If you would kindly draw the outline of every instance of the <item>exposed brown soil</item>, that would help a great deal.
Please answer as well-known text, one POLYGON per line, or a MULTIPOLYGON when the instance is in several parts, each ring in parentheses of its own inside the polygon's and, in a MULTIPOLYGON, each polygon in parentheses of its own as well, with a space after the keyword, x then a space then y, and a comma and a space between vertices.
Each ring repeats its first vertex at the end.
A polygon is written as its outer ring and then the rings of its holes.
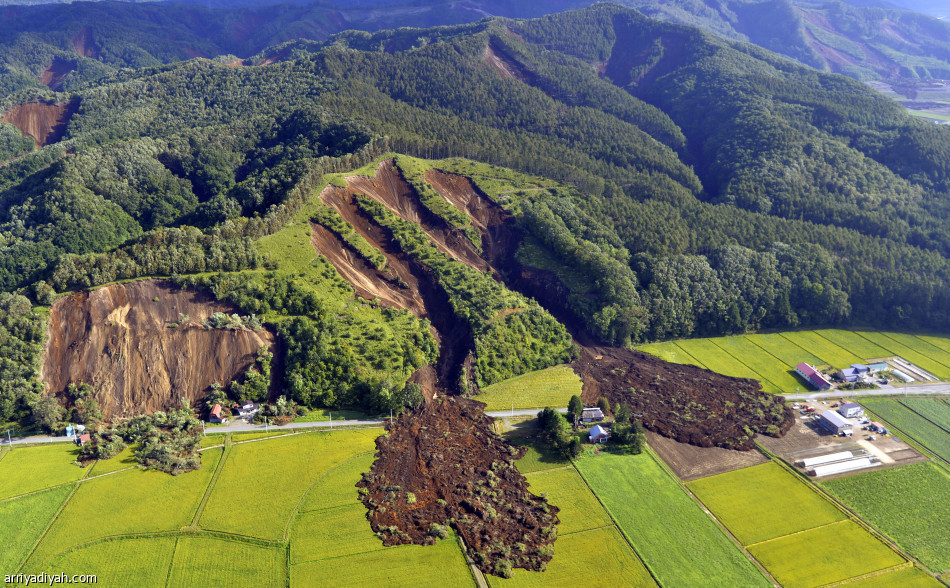
POLYGON ((77 65, 75 61, 67 60, 58 57, 54 57, 49 65, 41 74, 39 78, 39 82, 44 85, 55 91, 61 90, 64 79, 68 74, 76 69, 77 65))
POLYGON ((760 404, 760 400, 771 402, 782 399, 761 391, 761 385, 757 380, 724 376, 696 366, 673 364, 643 353, 616 347, 583 346, 572 366, 583 381, 582 399, 591 406, 604 396, 612 405, 621 401, 627 403, 635 415, 640 415, 645 428, 681 442, 704 447, 724 447, 741 450, 754 449, 753 437, 744 428, 763 434, 769 425, 776 425, 783 434, 795 423, 792 410, 782 405, 784 420, 774 420, 769 416, 768 407, 760 404))
POLYGON ((767 462, 768 458, 758 451, 741 451, 716 447, 702 447, 678 442, 648 430, 647 439, 649 444, 680 479, 687 482, 713 475, 724 473, 767 462))
POLYGON ((53 103, 45 102, 31 102, 13 107, 2 116, 2 122, 12 124, 18 128, 23 135, 33 138, 37 148, 58 142, 64 135, 70 118, 78 109, 78 101, 53 103))
POLYGON ((80 292, 60 299, 52 306, 47 345, 41 375, 48 393, 62 394, 70 383, 89 383, 94 389, 94 396, 106 419, 152 412, 179 406, 182 399, 195 403, 207 394, 211 383, 227 384, 253 364, 260 346, 274 347, 274 337, 267 331, 205 329, 199 322, 215 312, 235 313, 235 307, 215 301, 209 294, 178 289, 166 281, 150 280, 109 286, 89 292, 80 292), (179 313, 189 316, 190 321, 175 328, 168 326, 179 321, 179 313))
MULTIPOLYGON (((434 223, 423 221, 424 213, 414 191, 393 168, 390 160, 380 165, 374 178, 355 176, 346 178, 347 184, 344 188, 329 186, 319 195, 321 199, 336 210, 369 243, 384 254, 387 260, 385 273, 378 272, 366 260, 356 261, 360 254, 351 249, 348 254, 328 255, 324 248, 333 247, 332 243, 315 244, 341 274, 349 280, 359 294, 378 298, 382 304, 392 303, 430 321, 440 350, 434 378, 430 372, 419 372, 417 380, 427 398, 458 391, 459 375, 469 361, 474 343, 469 325, 454 313, 445 290, 438 283, 430 269, 404 253, 389 231, 361 212, 356 203, 356 194, 364 194, 379 201, 404 218, 417 219, 421 226, 430 226, 431 234, 440 234, 434 223), (401 289, 399 281, 406 286, 401 289)), ((445 243, 453 242, 443 229, 441 235, 445 243)))
POLYGON ((500 73, 503 78, 513 78, 521 81, 525 81, 525 77, 519 64, 508 58, 501 51, 497 51, 490 42, 486 47, 483 56, 483 60, 500 73))
POLYGON ((263 66, 271 65, 277 62, 285 60, 290 54, 290 50, 286 50, 278 53, 274 55, 268 57, 262 60, 258 65, 263 66))
MULTIPOLYGON (((357 251, 331 231, 317 223, 312 223, 312 243, 318 252, 323 254, 341 275, 352 285, 358 296, 368 300, 377 299, 384 306, 405 309, 420 317, 426 313, 424 303, 417 290, 401 286, 392 276, 377 269, 360 255, 357 251)), ((412 277, 408 267, 404 267, 405 273, 412 277)))
POLYGON ((445 398, 415 411, 403 413, 387 430, 389 434, 377 439, 377 459, 371 472, 358 483, 362 501, 368 509, 367 519, 386 545, 435 543, 432 524, 453 527, 463 540, 472 559, 487 573, 498 573, 500 562, 507 560, 512 566, 533 570, 544 570, 553 553, 552 547, 555 540, 558 508, 547 504, 546 500, 530 493, 524 477, 513 464, 526 450, 510 446, 493 431, 493 421, 483 413, 484 403, 461 398, 445 398))
POLYGON ((82 56, 92 58, 97 58, 100 53, 94 42, 92 32, 89 27, 82 27, 72 39, 73 46, 76 53, 82 56))

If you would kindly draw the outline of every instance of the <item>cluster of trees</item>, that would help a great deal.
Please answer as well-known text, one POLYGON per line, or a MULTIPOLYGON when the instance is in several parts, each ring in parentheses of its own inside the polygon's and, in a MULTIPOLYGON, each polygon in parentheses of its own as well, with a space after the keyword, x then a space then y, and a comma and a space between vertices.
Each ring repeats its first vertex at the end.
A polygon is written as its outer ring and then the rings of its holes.
POLYGON ((45 333, 45 321, 42 316, 35 312, 29 300, 22 295, 0 292, 0 422, 24 420, 33 413, 34 408, 41 402, 43 388, 39 378, 39 369, 45 333))

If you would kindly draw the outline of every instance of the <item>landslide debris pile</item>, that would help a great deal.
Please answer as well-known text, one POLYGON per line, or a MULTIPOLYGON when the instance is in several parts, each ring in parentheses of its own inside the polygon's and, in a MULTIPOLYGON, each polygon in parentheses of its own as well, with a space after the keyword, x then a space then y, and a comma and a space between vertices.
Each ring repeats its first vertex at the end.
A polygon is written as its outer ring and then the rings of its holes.
POLYGON ((48 343, 41 374, 48 393, 62 395, 70 384, 88 383, 94 388, 93 396, 107 420, 168 409, 179 405, 182 399, 195 403, 207 394, 209 386, 214 383, 227 384, 242 374, 254 363, 258 350, 262 347, 273 348, 274 336, 264 329, 256 332, 250 328, 218 329, 205 328, 201 321, 217 312, 235 313, 233 306, 214 301, 209 294, 179 289, 166 280, 149 280, 113 285, 89 292, 81 292, 61 298, 51 308, 48 343))
POLYGON ((678 441, 704 447, 717 446, 740 450, 754 449, 754 433, 781 436, 794 424, 794 414, 784 403, 784 398, 761 391, 760 383, 753 379, 728 377, 696 366, 669 363, 650 355, 617 347, 583 347, 579 356, 571 365, 583 381, 582 399, 591 406, 601 397, 608 398, 612 406, 618 402, 628 403, 635 415, 642 415, 643 427, 678 441))
POLYGON ((483 414, 484 403, 462 398, 446 397, 413 411, 406 411, 387 428, 389 434, 377 439, 377 459, 372 469, 357 485, 372 528, 387 546, 410 543, 428 545, 445 534, 445 527, 451 526, 462 537, 470 556, 484 572, 507 577, 513 567, 542 571, 551 559, 557 532, 558 508, 529 492, 524 476, 515 468, 514 461, 523 455, 524 448, 513 448, 493 432, 491 418, 483 414))

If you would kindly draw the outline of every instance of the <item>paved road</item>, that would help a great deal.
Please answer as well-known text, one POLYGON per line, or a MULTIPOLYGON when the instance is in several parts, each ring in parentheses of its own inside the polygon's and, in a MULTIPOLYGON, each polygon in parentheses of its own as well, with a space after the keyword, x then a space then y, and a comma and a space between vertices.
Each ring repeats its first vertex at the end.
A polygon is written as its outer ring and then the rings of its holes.
POLYGON ((833 398, 874 396, 913 395, 950 395, 950 384, 943 382, 925 385, 893 385, 882 386, 876 390, 844 391, 833 391, 782 395, 788 400, 803 401, 833 398))
MULTIPOLYGON (((262 432, 266 430, 278 431, 292 429, 327 428, 365 426, 380 426, 388 419, 364 419, 362 420, 343 420, 312 422, 300 422, 279 426, 247 423, 243 421, 234 422, 227 425, 210 427, 206 429, 206 434, 253 432, 262 432)), ((62 436, 34 436, 11 439, 14 445, 22 444, 72 442, 74 438, 62 436)), ((540 409, 528 409, 524 410, 489 412, 488 415, 494 418, 499 418, 517 416, 535 416, 540 409)), ((0 431, 3 436, 0 446, 7 445, 8 441, 4 432, 0 431)), ((566 408, 561 408, 559 412, 566 412, 566 408)))

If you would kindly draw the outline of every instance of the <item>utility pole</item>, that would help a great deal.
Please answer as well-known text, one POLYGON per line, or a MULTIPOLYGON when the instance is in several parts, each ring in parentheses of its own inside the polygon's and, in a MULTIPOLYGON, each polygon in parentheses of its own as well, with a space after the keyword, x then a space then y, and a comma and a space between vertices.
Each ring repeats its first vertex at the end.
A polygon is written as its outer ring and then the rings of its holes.
POLYGON ((390 416, 391 426, 392 428, 393 422, 393 412, 391 408, 390 414, 391 412, 390 416))
POLYGON ((12 449, 12 440, 10 434, 10 429, 7 429, 8 439, 8 443, 10 447, 11 451, 12 449))
POLYGON ((268 423, 267 416, 265 416, 265 433, 269 432, 268 427, 268 423))
POLYGON ((330 412, 328 411, 330 426, 331 432, 332 430, 332 412, 330 412))

